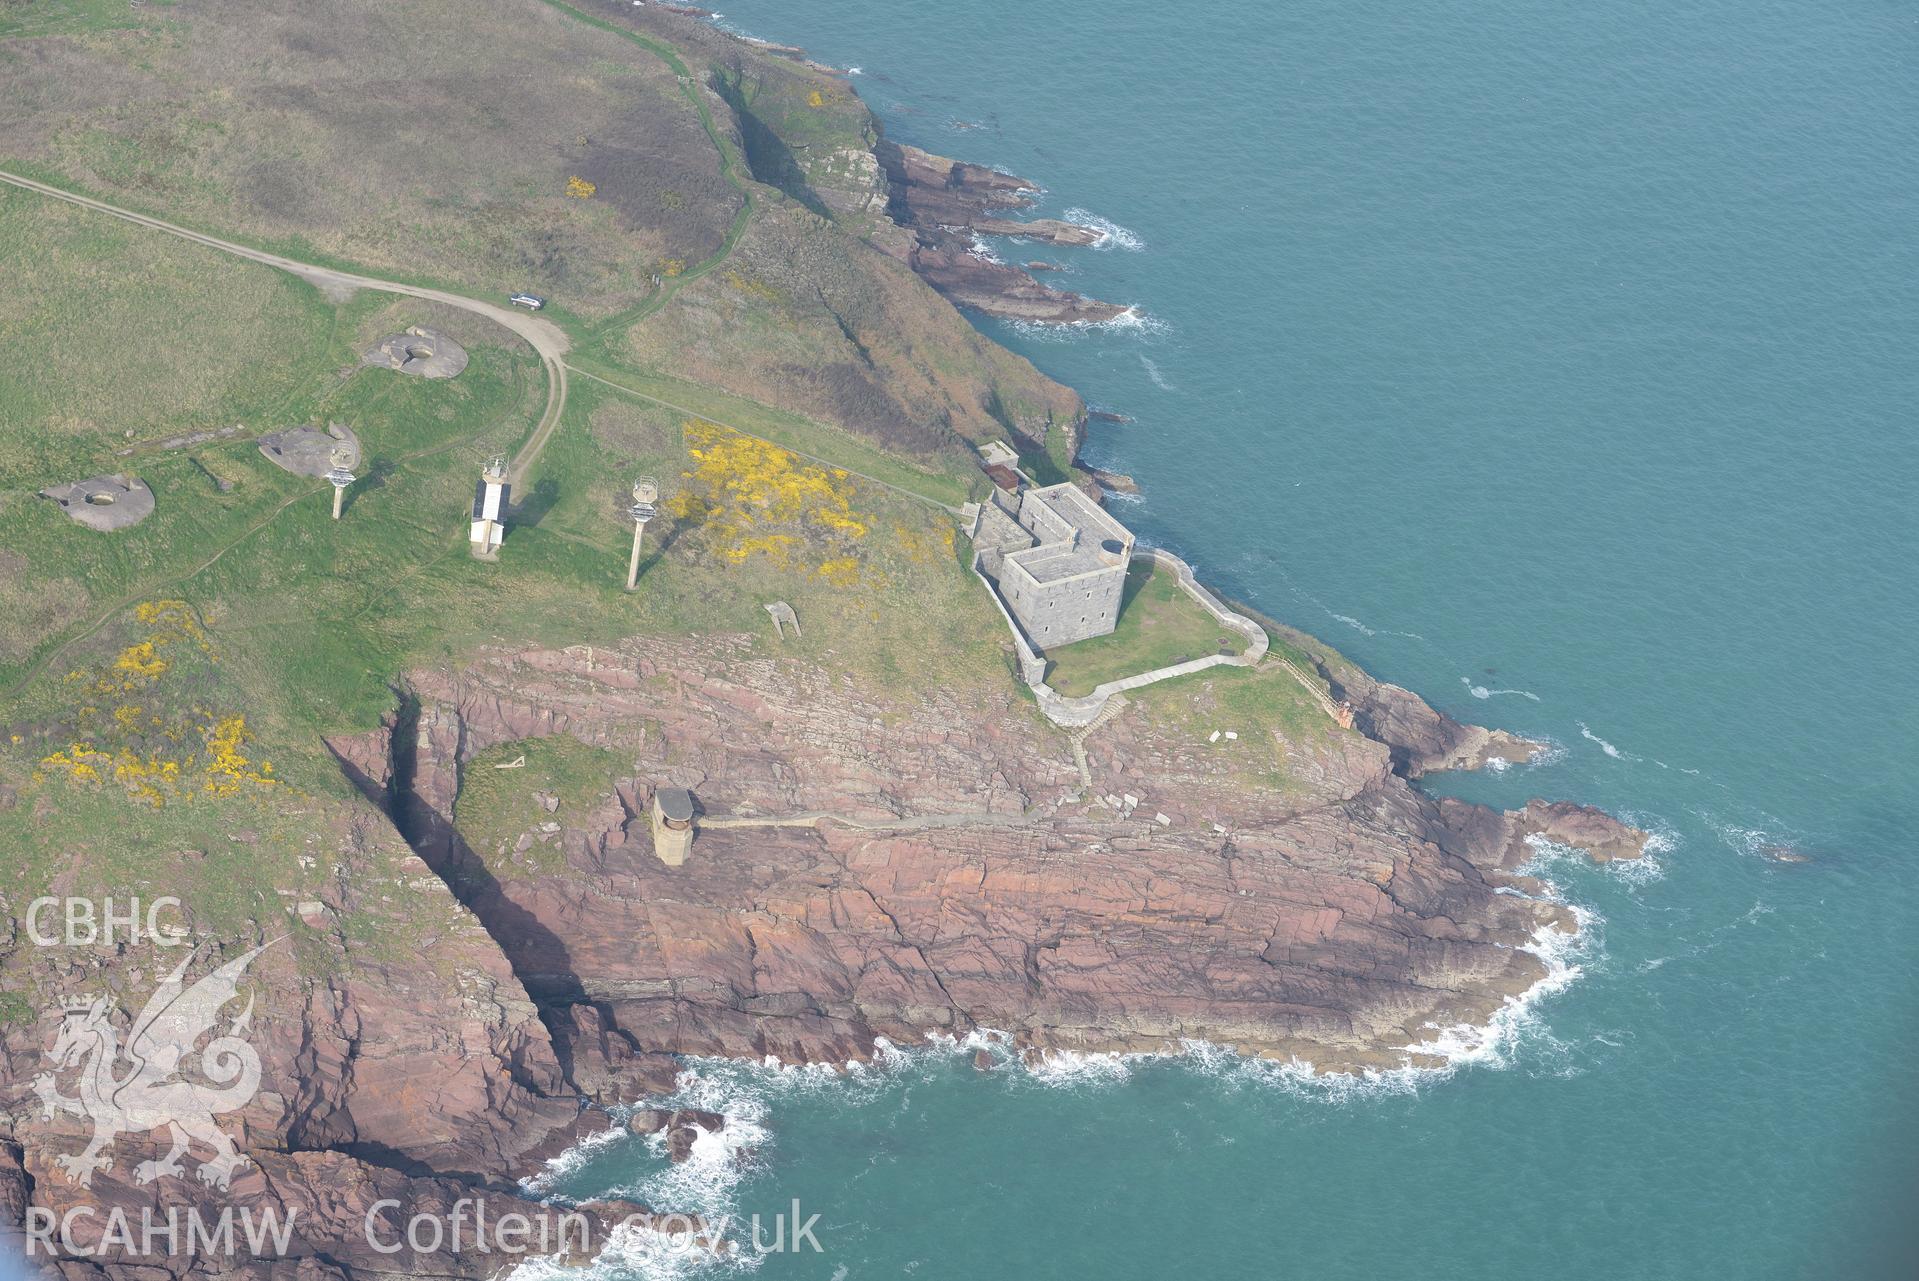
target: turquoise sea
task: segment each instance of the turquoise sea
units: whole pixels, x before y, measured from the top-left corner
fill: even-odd
[[[767,1217],[798,1197],[826,1253],[768,1258],[765,1278],[1862,1278],[1919,1277],[1919,786],[1919,577],[1919,12],[1885,0],[1560,0],[1226,0],[1215,4],[728,0],[724,23],[846,67],[896,138],[1028,176],[1048,187],[1039,213],[1107,219],[1116,235],[1098,251],[999,245],[1006,258],[1054,257],[1068,287],[1139,306],[1142,323],[1056,334],[983,326],[1131,425],[1096,427],[1088,459],[1139,478],[1144,498],[1121,514],[1228,591],[1316,634],[1455,715],[1554,741],[1548,764],[1437,785],[1495,804],[1541,795],[1603,805],[1660,833],[1656,868],[1621,874],[1562,860],[1547,873],[1592,919],[1573,974],[1495,1045],[1449,1074],[1331,1086],[1210,1058],[977,1073],[966,1054],[920,1054],[853,1079],[714,1068],[701,1088],[764,1127],[757,1161],[732,1183],[718,1161],[670,1171],[632,1140],[597,1149],[561,1183]]]

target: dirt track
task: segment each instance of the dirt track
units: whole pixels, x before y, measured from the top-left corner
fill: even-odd
[[[229,254],[289,272],[325,290],[368,289],[420,298],[467,310],[502,325],[526,340],[539,355],[548,379],[548,403],[534,431],[510,463],[510,479],[518,487],[559,424],[567,396],[567,368],[562,359],[570,344],[563,330],[549,320],[506,305],[489,303],[440,290],[365,276],[301,262],[218,238],[1,170],[0,182],[103,213]]]

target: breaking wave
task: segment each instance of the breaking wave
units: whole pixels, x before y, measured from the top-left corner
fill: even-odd
[[[1066,342],[1095,332],[1126,332],[1151,335],[1163,334],[1171,329],[1167,323],[1134,306],[1106,320],[1078,320],[1065,323],[1058,323],[1006,317],[999,318],[999,322],[1027,339],[1042,342]],[[1151,362],[1147,362],[1150,376],[1164,390],[1173,391],[1177,389],[1153,376]]]
[[[1511,997],[1483,1024],[1428,1025],[1405,1053],[1441,1060],[1438,1064],[1321,1074],[1306,1060],[1279,1061],[1246,1057],[1227,1045],[1185,1040],[1177,1050],[1143,1053],[1023,1052],[1007,1032],[981,1028],[963,1037],[936,1034],[911,1048],[880,1040],[871,1063],[795,1065],[722,1059],[688,1059],[672,1094],[648,1105],[714,1111],[727,1118],[721,1132],[699,1135],[686,1162],[643,1171],[629,1182],[591,1189],[591,1197],[628,1197],[667,1212],[697,1214],[710,1224],[739,1227],[738,1188],[777,1143],[777,1130],[766,1121],[782,1100],[824,1095],[850,1106],[872,1103],[950,1072],[954,1058],[965,1055],[1013,1089],[1102,1091],[1122,1086],[1144,1067],[1170,1067],[1190,1071],[1230,1086],[1271,1090],[1335,1105],[1415,1093],[1466,1068],[1505,1070],[1523,1062],[1566,1076],[1571,1048],[1550,1033],[1539,1011],[1540,1003],[1576,982],[1601,946],[1602,918],[1590,909],[1570,904],[1578,929],[1569,934],[1544,925],[1522,949],[1542,960],[1546,974],[1524,993]],[[608,1281],[615,1276],[674,1281],[750,1273],[763,1261],[749,1249],[730,1256],[707,1254],[643,1227],[626,1225],[614,1232],[600,1258],[583,1271],[546,1260],[530,1260],[514,1271],[512,1281]],[[622,1123],[630,1109],[618,1109],[619,1125],[556,1158],[528,1190],[539,1195],[620,1140],[645,1145],[657,1162],[664,1160],[664,1134],[632,1137]]]
[[[1519,870],[1523,874],[1546,878],[1547,873],[1557,866],[1593,867],[1619,882],[1635,888],[1664,878],[1665,869],[1659,855],[1676,847],[1676,836],[1671,828],[1656,820],[1637,819],[1621,814],[1622,819],[1650,832],[1644,855],[1637,859],[1615,859],[1596,864],[1587,852],[1576,847],[1551,841],[1536,834],[1525,839],[1534,853]]]
[[[1136,252],[1146,249],[1145,242],[1139,235],[1131,230],[1082,208],[1067,209],[1061,217],[1064,221],[1098,231],[1101,238],[1089,247],[1099,250],[1121,249]]]
[[[992,264],[1003,265],[1005,261],[998,256],[983,237],[978,235],[970,236],[968,251],[969,255],[975,258]]]
[[[1787,834],[1724,819],[1712,812],[1703,810],[1694,812],[1722,842],[1741,855],[1780,861],[1795,861],[1804,857],[1800,847],[1800,838]]]
[[[1389,630],[1383,632],[1366,624],[1352,616],[1335,612],[1315,599],[1313,603],[1317,605],[1333,619],[1355,630],[1368,637],[1374,637],[1382,634],[1415,640],[1424,641],[1424,637],[1417,633]]]

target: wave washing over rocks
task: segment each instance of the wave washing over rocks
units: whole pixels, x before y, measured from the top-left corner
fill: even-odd
[[[1565,1048],[1550,1034],[1538,1007],[1576,981],[1599,946],[1601,917],[1575,905],[1576,933],[1543,927],[1526,949],[1544,961],[1547,971],[1530,989],[1512,998],[1484,1023],[1434,1027],[1416,1049],[1441,1061],[1434,1065],[1323,1073],[1307,1062],[1248,1058],[1231,1047],[1194,1039],[1154,1052],[1022,1051],[1010,1033],[980,1027],[962,1037],[934,1033],[918,1046],[880,1041],[872,1058],[835,1065],[702,1058],[687,1061],[672,1093],[649,1102],[662,1109],[705,1109],[725,1117],[724,1127],[699,1139],[686,1159],[595,1189],[597,1195],[684,1208],[712,1226],[740,1224],[739,1188],[778,1146],[776,1117],[781,1105],[802,1096],[829,1096],[848,1108],[937,1083],[958,1061],[1003,1078],[1005,1088],[1079,1091],[1121,1088],[1143,1069],[1162,1068],[1194,1072],[1234,1088],[1269,1090],[1333,1105],[1418,1092],[1469,1068],[1503,1070],[1533,1062],[1545,1070]],[[624,1275],[659,1281],[753,1271],[763,1261],[746,1250],[719,1258],[652,1233],[631,1232],[616,1237],[593,1265],[566,1273],[593,1281]],[[547,1174],[529,1184],[530,1193],[543,1193],[624,1137],[614,1129],[554,1158]],[[516,1281],[559,1281],[553,1264],[541,1259],[514,1273]],[[652,1156],[661,1158],[661,1144],[652,1142]]]
[[[1101,250],[1119,249],[1134,252],[1142,251],[1147,247],[1144,239],[1136,233],[1110,220],[1086,210],[1076,207],[1066,210],[1064,221],[1075,225],[1090,228],[1099,233],[1099,239],[1093,242],[1091,247]]]

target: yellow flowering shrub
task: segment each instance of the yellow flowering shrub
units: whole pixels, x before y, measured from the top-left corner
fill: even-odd
[[[173,657],[201,656],[211,663],[217,658],[200,624],[184,601],[150,601],[137,606],[133,615],[148,633],[103,662],[95,674],[75,669],[66,678],[86,695],[109,695],[114,697],[80,705],[62,735],[67,744],[39,757],[36,781],[52,772],[78,784],[119,786],[132,798],[157,807],[199,793],[229,797],[245,786],[275,786],[271,763],[255,763],[249,755],[250,732],[242,715],[219,713],[170,689],[184,679]],[[135,690],[144,691],[138,700],[118,697]]]
[[[566,196],[579,199],[587,199],[594,195],[597,189],[597,184],[578,176],[571,176],[568,181],[565,191]]]
[[[873,527],[874,517],[856,507],[857,489],[846,471],[814,465],[777,445],[700,420],[689,420],[683,428],[693,466],[683,473],[683,486],[667,502],[668,511],[680,525],[699,532],[710,552],[737,566],[759,556],[784,568],[807,572],[836,587],[854,586],[862,579],[859,546]]]

